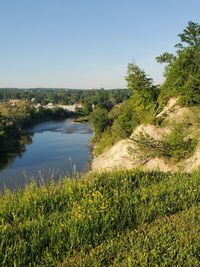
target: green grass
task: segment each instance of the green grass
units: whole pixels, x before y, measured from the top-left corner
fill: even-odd
[[[66,267],[69,266],[86,266],[90,267],[103,266],[122,266],[126,267],[139,266],[145,267],[150,266],[188,266],[193,267],[199,266],[200,252],[200,206],[193,206],[188,210],[180,212],[170,216],[157,219],[152,224],[143,224],[136,229],[131,231],[129,230],[122,235],[104,242],[100,245],[92,249],[88,252],[83,250],[79,253],[75,253],[72,257],[68,257],[60,266]]]
[[[194,266],[200,260],[199,249],[199,224],[200,180],[198,172],[191,174],[165,174],[156,172],[146,173],[134,171],[115,171],[117,172],[91,173],[79,180],[70,181],[65,179],[57,184],[52,183],[38,187],[34,184],[29,185],[23,190],[13,193],[6,191],[0,198],[0,266],[113,266],[174,266],[184,266],[184,261],[189,264],[185,266]]]

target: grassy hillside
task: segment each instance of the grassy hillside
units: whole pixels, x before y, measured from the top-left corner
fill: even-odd
[[[126,267],[139,266],[145,267],[146,266],[199,266],[199,259],[200,253],[199,249],[200,239],[200,228],[198,224],[200,217],[200,206],[195,206],[195,205],[186,211],[179,212],[174,215],[155,220],[152,224],[143,224],[136,229],[131,231],[128,231],[123,235],[104,242],[99,246],[89,251],[89,253],[82,251],[66,259],[60,266],[95,266],[122,266]]]
[[[0,197],[0,266],[198,266],[200,259],[200,213],[199,209],[200,195],[200,180],[198,172],[191,174],[167,174],[155,172],[147,173],[132,171],[115,171],[117,172],[91,173],[79,180],[70,181],[66,179],[57,184],[53,183],[37,187],[34,183],[24,189],[14,193],[7,191]]]

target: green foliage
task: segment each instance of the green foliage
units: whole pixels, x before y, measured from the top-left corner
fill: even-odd
[[[161,56],[156,57],[156,61],[159,63],[165,63],[172,64],[176,59],[176,58],[172,53],[168,53],[166,52],[160,55]]]
[[[153,85],[152,79],[147,77],[144,71],[140,69],[137,65],[133,64],[128,64],[128,69],[126,79],[131,96],[130,98],[119,105],[114,106],[112,110],[108,114],[104,113],[104,119],[100,119],[101,115],[99,110],[93,113],[91,117],[96,117],[92,119],[92,123],[94,126],[96,136],[95,141],[97,140],[99,141],[95,143],[94,154],[97,155],[103,152],[105,148],[112,146],[116,142],[121,139],[129,137],[132,133],[135,127],[141,123],[148,123],[153,121],[153,115],[155,111],[156,104],[159,92],[159,88]]]
[[[170,97],[179,96],[182,104],[187,105],[194,105],[200,103],[200,25],[196,23],[190,21],[187,26],[182,33],[178,35],[181,42],[174,47],[179,47],[176,57],[171,54],[165,53],[159,57],[157,57],[158,61],[162,63],[168,63],[165,71],[165,75],[166,79],[164,83],[161,87],[161,93],[159,97],[160,105],[161,104]],[[183,42],[187,44],[187,46],[183,46]]]
[[[112,265],[125,266],[129,261],[131,266],[137,265],[148,266],[146,260],[153,264],[154,259],[158,265],[162,263],[174,263],[180,267],[185,260],[193,264],[199,261],[199,242],[194,240],[199,230],[197,226],[199,221],[199,214],[197,217],[197,206],[200,200],[200,184],[199,173],[190,174],[167,174],[154,172],[150,173],[131,171],[118,171],[114,172],[90,173],[82,180],[64,180],[57,184],[52,183],[38,187],[34,183],[19,192],[11,193],[7,189],[0,198],[0,266],[55,266],[59,263],[65,262],[65,266],[108,266]],[[191,218],[191,223],[186,222]],[[186,232],[181,234],[184,228]],[[186,233],[190,233],[189,238]]]
[[[171,158],[172,160],[177,162],[183,159],[189,158],[193,153],[197,145],[197,140],[191,138],[187,138],[185,134],[184,128],[177,125],[165,139],[164,141],[166,145],[167,147],[168,145],[167,157]]]
[[[52,118],[63,119],[67,117],[67,115],[66,111],[62,108],[55,108],[51,111],[52,115],[51,113]]]
[[[121,104],[121,105],[119,108],[119,113],[117,117],[113,120],[112,131],[116,133],[120,138],[124,138],[128,137],[132,133],[134,128],[139,124],[139,119],[138,119],[135,111],[133,105],[132,100],[130,99]]]
[[[98,107],[94,109],[94,110],[91,114],[90,119],[91,121],[96,135],[98,136],[108,127],[109,123],[108,115],[108,111],[104,108],[102,108]]]
[[[152,84],[152,79],[147,77],[144,71],[139,68],[136,64],[130,63],[128,65],[127,75],[125,78],[127,82],[127,86],[129,90],[133,91],[134,94],[134,91],[139,91],[148,90],[151,88]]]
[[[200,47],[194,49],[192,48],[187,48],[179,53],[177,60],[173,64],[169,66],[168,71],[165,82],[161,88],[160,100],[166,97],[173,96],[180,96],[182,103],[189,105],[200,104]]]
[[[159,88],[154,85],[153,86],[153,81],[152,79],[147,77],[144,71],[140,69],[137,65],[133,64],[128,64],[128,68],[127,75],[125,78],[127,82],[127,86],[130,91],[131,91],[132,95],[131,100],[132,98],[132,103],[135,114],[142,124],[142,122],[148,122],[152,119],[154,113],[155,107],[159,93]]]
[[[107,127],[105,131],[98,136],[96,133],[96,138],[94,139],[95,143],[95,145],[93,149],[93,154],[97,155],[101,154],[105,149],[110,148],[113,144],[122,139],[129,137],[132,133],[134,129],[139,123],[140,121],[134,109],[133,104],[131,99],[125,101],[119,105],[115,106],[108,114]]]
[[[177,47],[182,50],[185,48],[182,43],[186,43],[187,45],[191,47],[195,47],[200,45],[200,25],[189,20],[188,25],[183,31],[183,33],[178,34],[179,37],[181,42],[175,45],[175,47]]]
[[[92,103],[88,102],[89,101],[85,101],[83,107],[83,111],[84,115],[89,115],[93,110]]]
[[[109,147],[119,140],[125,138],[129,137],[132,133],[135,127],[141,123],[149,123],[153,121],[153,116],[155,112],[156,105],[159,92],[159,88],[153,85],[153,80],[147,77],[144,71],[140,69],[137,65],[133,64],[128,64],[128,69],[126,79],[128,85],[127,86],[131,94],[130,98],[119,105],[114,106],[112,110],[109,112],[108,117],[105,115],[104,121],[107,121],[107,127],[101,127],[101,130],[95,130],[96,136],[98,141],[95,145],[94,152],[95,155],[102,153],[104,149]],[[96,121],[92,121],[93,125],[101,122],[98,121],[100,116],[97,111]],[[97,132],[101,134],[100,138],[102,139],[98,138]],[[107,131],[103,134],[102,134],[105,129]]]
[[[193,138],[187,138],[186,134],[186,130],[183,125],[175,125],[170,133],[163,136],[161,140],[153,138],[146,134],[142,133],[136,138],[134,140],[143,152],[146,153],[146,157],[164,157],[169,160],[176,162],[180,162],[179,161],[190,157],[193,153],[197,145],[197,140]]]
[[[148,78],[144,71],[140,69],[137,65],[130,63],[128,65],[127,75],[125,78],[125,79],[127,82],[127,86],[128,88],[131,92],[134,98],[134,94],[136,93],[140,94],[141,98],[141,102],[144,103],[154,102],[157,98],[158,93],[157,88],[153,85],[153,81],[152,78]]]
[[[112,89],[108,90],[98,89],[83,89],[85,90],[77,89],[47,89],[43,88],[27,89],[16,89],[12,88],[10,89],[6,89],[0,88],[0,101],[6,101],[10,99],[31,100],[32,103],[40,103],[46,105],[49,103],[58,104],[71,105],[76,103],[80,103],[84,104],[86,102],[100,106],[103,108],[111,109],[114,105],[120,103],[129,98],[129,91],[126,89]]]

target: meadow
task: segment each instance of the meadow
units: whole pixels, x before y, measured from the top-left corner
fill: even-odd
[[[123,170],[97,173],[91,172],[78,179],[69,180],[65,178],[56,184],[52,181],[48,184],[38,186],[33,183],[20,190],[13,192],[5,189],[0,198],[0,266],[141,266],[198,266],[200,262],[200,175],[199,171],[191,174],[177,174],[154,172],[145,173],[141,171]]]

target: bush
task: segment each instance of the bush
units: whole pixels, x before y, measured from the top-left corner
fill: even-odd
[[[165,136],[160,140],[154,138],[146,134],[142,133],[137,136],[134,140],[143,152],[146,153],[146,156],[153,157],[164,157],[172,161],[177,162],[181,160],[189,158],[193,153],[195,149],[197,144],[197,140],[193,138],[187,138],[186,134],[186,130],[185,130],[183,125],[176,125],[174,127],[170,133]]]
[[[91,114],[90,119],[92,123],[96,136],[97,137],[102,134],[104,130],[109,126],[108,112],[104,107],[103,109],[99,107],[98,107],[94,109],[94,110]]]

